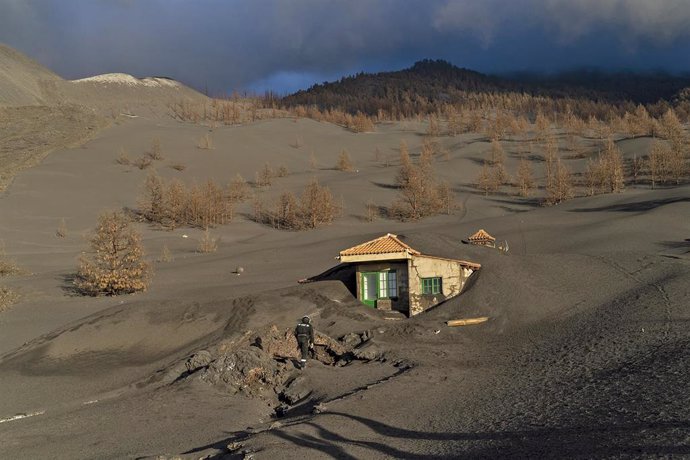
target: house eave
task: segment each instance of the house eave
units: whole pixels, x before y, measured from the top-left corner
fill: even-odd
[[[407,252],[398,252],[394,253],[373,254],[351,255],[343,255],[339,256],[339,260],[343,263],[355,263],[372,262],[381,261],[404,260],[412,259],[413,255]]]
[[[473,262],[457,259],[443,257],[435,256],[424,254],[420,254],[415,257],[433,259],[449,261],[457,263],[462,266],[476,271],[481,268],[481,264]]]

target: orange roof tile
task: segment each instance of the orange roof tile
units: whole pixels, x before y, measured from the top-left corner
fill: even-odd
[[[467,239],[470,241],[496,241],[494,240],[496,239],[489,234],[483,229],[481,229]]]
[[[399,253],[406,253],[418,255],[420,253],[398,239],[396,235],[388,233],[388,234],[370,241],[358,245],[344,250],[340,252],[340,256],[350,256],[376,254]]]

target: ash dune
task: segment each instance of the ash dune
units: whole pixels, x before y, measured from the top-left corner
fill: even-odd
[[[130,99],[136,116],[96,126],[73,147],[53,142],[54,151],[17,175],[0,199],[0,234],[6,251],[26,273],[3,278],[1,282],[21,294],[21,300],[0,316],[0,458],[175,458],[331,458],[638,457],[689,456],[686,379],[689,369],[690,185],[631,184],[621,193],[581,196],[550,207],[507,191],[485,195],[474,184],[492,144],[484,134],[470,132],[437,138],[447,155],[434,159],[434,174],[448,182],[460,207],[451,214],[404,222],[381,216],[368,222],[367,203],[386,205],[395,200],[400,142],[404,140],[417,161],[429,124],[419,120],[378,123],[374,132],[357,134],[335,124],[296,117],[270,118],[239,124],[214,126],[178,121],[160,108],[179,94],[197,100],[204,97],[169,80],[112,74],[69,83],[27,67],[35,79],[57,81],[54,94],[26,89],[5,104],[43,104],[56,94],[98,113],[116,102],[123,110]],[[267,161],[274,169],[285,165],[288,174],[253,192],[268,203],[288,190],[298,195],[312,176],[329,187],[345,209],[331,225],[300,232],[279,230],[255,221],[250,200],[237,205],[232,222],[209,229],[220,240],[217,251],[204,255],[196,250],[204,231],[184,226],[168,230],[144,221],[135,222],[156,275],[148,291],[127,296],[87,297],[74,294],[71,283],[88,235],[102,209],[136,209],[148,173],[193,184],[212,179],[225,185],[239,173],[250,181]],[[461,295],[408,319],[363,306],[340,281],[296,283],[335,266],[339,251],[390,232],[425,253],[482,263]],[[303,373],[269,350],[291,347],[284,335],[303,314],[311,314],[324,349]],[[615,140],[627,161],[647,153],[654,141],[645,135]],[[461,243],[480,227],[511,245],[508,252]],[[160,139],[162,156],[143,169],[116,161],[122,148],[134,159],[147,155],[154,138]],[[528,140],[505,141],[505,168],[515,171]],[[489,316],[487,323],[463,328],[446,327],[448,319]],[[334,165],[345,148],[354,162],[354,172],[338,171]],[[587,168],[587,157],[561,159],[579,176]],[[8,108],[32,119],[41,106]],[[531,159],[536,176],[544,177],[544,161]],[[198,149],[199,138],[209,135],[214,149]],[[66,223],[63,237],[55,235],[62,219]],[[171,260],[161,260],[163,248],[170,250]],[[28,139],[27,130],[14,137]]]

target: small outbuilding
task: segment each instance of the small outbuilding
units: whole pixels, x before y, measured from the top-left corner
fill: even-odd
[[[341,264],[323,274],[305,281],[314,281],[322,279],[340,279],[346,283],[361,302],[373,308],[399,311],[411,317],[461,293],[470,275],[480,268],[481,264],[460,260],[423,254],[406,244],[395,235],[390,233],[373,240],[340,251],[338,258]]]
[[[472,235],[467,238],[470,244],[478,245],[482,245],[490,247],[495,247],[495,238],[483,229],[481,229]]]

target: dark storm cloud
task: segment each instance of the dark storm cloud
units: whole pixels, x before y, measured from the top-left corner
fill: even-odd
[[[533,70],[555,70],[575,66],[598,66],[608,68],[666,68],[673,71],[688,70],[690,0],[370,0],[0,0],[0,41],[20,49],[68,78],[118,71],[140,75],[167,75],[201,88],[216,90],[236,88],[257,88],[268,85],[289,87],[360,70],[379,70],[401,67],[423,57],[444,58],[457,64],[486,71]]]

